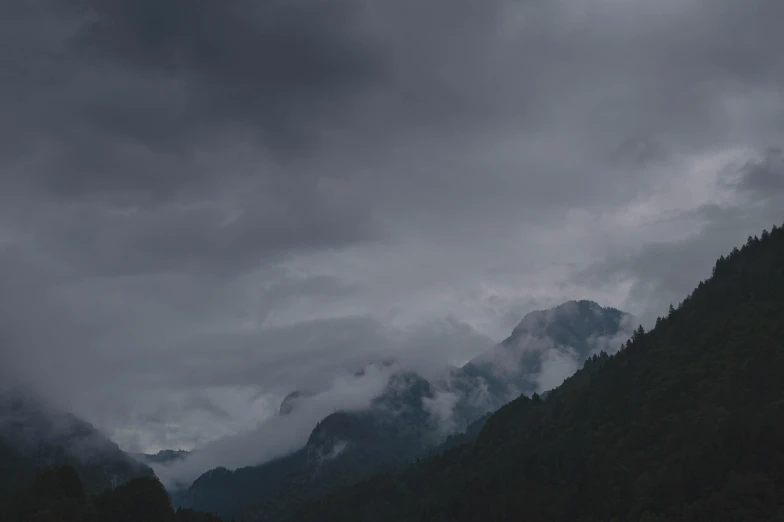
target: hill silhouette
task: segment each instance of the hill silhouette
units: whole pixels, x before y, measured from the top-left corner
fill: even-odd
[[[20,390],[4,390],[0,395],[0,505],[6,497],[13,497],[16,491],[33,480],[39,471],[60,466],[75,468],[88,495],[118,486],[134,478],[155,476],[152,469],[121,450],[117,445],[89,423],[69,413],[57,409],[35,396]]]
[[[162,484],[157,479],[150,477],[134,478],[115,488],[106,490],[96,495],[88,495],[77,469],[71,466],[61,466],[46,469],[37,473],[31,483],[18,491],[17,495],[0,505],[0,521],[5,522],[212,522],[221,522],[220,517],[191,510],[173,509],[168,495]]]

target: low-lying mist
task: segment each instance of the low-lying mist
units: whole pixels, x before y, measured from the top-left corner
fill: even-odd
[[[217,467],[234,468],[260,464],[295,451],[304,446],[310,433],[319,421],[337,410],[356,411],[368,408],[372,400],[383,392],[392,373],[400,369],[397,365],[370,365],[359,375],[346,373],[335,378],[329,388],[297,402],[297,406],[285,415],[274,415],[260,422],[257,428],[246,433],[219,439],[195,450],[184,459],[169,463],[153,465],[153,469],[167,488],[178,489],[189,486],[200,474]]]

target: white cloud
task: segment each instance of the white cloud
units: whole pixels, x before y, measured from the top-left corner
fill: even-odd
[[[546,351],[542,359],[542,365],[541,372],[535,378],[539,393],[551,390],[557,387],[567,378],[574,374],[579,368],[579,360],[575,351],[568,349],[561,348]]]
[[[459,399],[458,395],[449,391],[437,390],[433,397],[423,397],[423,407],[425,411],[431,415],[442,433],[447,434],[453,432],[455,427],[453,416],[454,409]]]

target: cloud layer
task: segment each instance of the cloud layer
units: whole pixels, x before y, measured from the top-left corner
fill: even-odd
[[[631,312],[648,324],[710,273],[714,258],[784,218],[784,169],[781,153],[784,130],[784,37],[779,27],[784,8],[779,0],[630,0],[334,0],[204,1],[164,0],[35,0],[0,6],[0,266],[0,378],[29,384],[97,424],[130,450],[202,445],[226,435],[246,432],[272,413],[286,393],[313,383],[327,387],[340,372],[394,353],[425,369],[465,361],[495,339],[503,339],[526,312],[583,297]]]

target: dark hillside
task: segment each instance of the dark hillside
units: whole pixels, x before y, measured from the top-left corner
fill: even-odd
[[[191,510],[173,510],[168,493],[157,479],[148,477],[135,478],[113,489],[106,490],[97,495],[88,495],[77,470],[70,466],[47,468],[36,474],[33,480],[19,490],[17,494],[0,507],[0,521],[5,522],[212,522],[221,522],[220,517]]]
[[[490,417],[474,444],[466,444],[419,463],[398,474],[380,476],[314,504],[292,519],[299,521],[538,521],[707,521],[784,520],[784,230],[776,227],[717,261],[713,275],[647,333],[641,327],[618,355],[591,357],[583,369],[544,399],[520,397]]]

